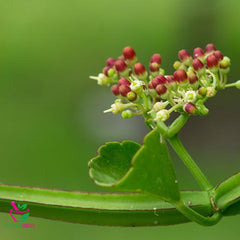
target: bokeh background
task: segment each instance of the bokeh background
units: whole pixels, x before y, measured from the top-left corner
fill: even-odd
[[[214,43],[224,54],[230,57],[232,62],[229,82],[237,80],[240,76],[239,72],[240,40],[240,2],[232,0],[187,0],[183,1],[175,0],[123,0],[119,1],[101,0],[60,0],[10,0],[0,2],[0,156],[1,160],[0,175],[0,182],[11,184],[25,185],[72,190],[103,191],[92,183],[88,176],[87,161],[96,154],[97,147],[106,141],[130,139],[140,143],[147,130],[140,118],[124,120],[118,115],[102,114],[102,110],[108,108],[114,99],[108,88],[98,86],[94,81],[89,79],[89,75],[97,75],[101,70],[107,58],[120,56],[123,47],[129,45],[134,47],[141,62],[147,64],[152,54],[158,51],[162,56],[162,65],[169,74],[173,71],[172,64],[177,58],[177,51],[185,47],[189,52],[198,46],[203,47],[210,42]],[[207,102],[211,113],[205,117],[193,117],[181,132],[181,137],[189,150],[214,185],[235,172],[239,171],[240,121],[240,92],[236,89],[228,89]],[[224,218],[218,225],[208,228],[199,226],[193,223],[175,226],[143,228],[113,228],[89,226],[50,221],[44,219],[30,218],[36,224],[36,229],[6,229],[5,224],[10,222],[10,215],[1,213],[0,218],[1,239],[89,239],[94,238],[107,240],[114,239],[197,239],[239,239],[240,230],[239,226],[240,216]],[[197,185],[183,165],[173,153],[174,160],[182,189],[198,189]]]

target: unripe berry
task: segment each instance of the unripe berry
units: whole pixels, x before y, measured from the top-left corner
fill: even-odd
[[[167,80],[163,75],[159,75],[155,77],[152,81],[152,85],[154,88],[158,87],[156,86],[160,84],[164,84],[168,81]]]
[[[150,63],[156,63],[160,65],[161,63],[161,58],[160,54],[153,54],[151,58]]]
[[[165,85],[161,84],[157,85],[155,89],[158,94],[161,95],[162,95],[167,92],[167,89]]]
[[[211,68],[216,68],[218,65],[218,59],[212,54],[208,56],[207,59],[207,64],[208,68],[213,69]]]
[[[135,58],[136,56],[136,54],[133,48],[129,46],[127,48],[126,46],[123,50],[123,55],[126,60],[131,60]]]
[[[118,83],[119,85],[123,85],[130,86],[131,83],[125,78],[123,78],[123,77],[119,79]]]
[[[175,71],[173,75],[174,75],[174,79],[178,82],[185,82],[188,78],[186,73],[183,69],[179,69]]]
[[[173,66],[175,70],[179,69],[182,65],[183,64],[179,61],[175,61],[173,65]]]
[[[192,65],[193,63],[193,67],[195,71],[201,71],[199,70],[204,69],[204,65],[201,60],[200,61],[197,57],[195,60],[194,58]]]
[[[120,94],[119,91],[119,85],[117,84],[113,85],[112,84],[111,89],[112,93],[116,96],[118,96]]]
[[[143,64],[141,63],[136,63],[134,66],[134,70],[137,76],[138,75],[144,75],[146,71],[146,70]]]
[[[223,60],[220,61],[220,68],[225,69],[229,68],[230,64],[230,59],[228,57],[224,57]]]
[[[195,73],[192,73],[188,74],[189,83],[192,84],[196,83],[198,80],[198,79]]]
[[[128,92],[132,91],[131,90],[129,86],[125,85],[120,85],[119,88],[119,93],[124,97],[126,97]]]
[[[206,96],[207,92],[207,88],[205,87],[200,87],[198,91],[198,94],[202,96]]]
[[[124,72],[127,68],[127,64],[122,60],[117,60],[114,65],[117,71],[120,72]]]
[[[198,57],[202,58],[204,55],[204,50],[203,52],[202,48],[198,47],[194,49],[193,54],[194,58],[200,58]]]
[[[130,110],[127,110],[123,111],[121,115],[123,117],[121,118],[128,119],[133,117],[133,112]]]
[[[106,61],[106,65],[110,67],[111,69],[114,65],[116,60],[113,58],[108,58]]]
[[[219,61],[223,59],[223,55],[222,55],[221,51],[217,50],[213,52],[213,54],[217,59]]]
[[[137,98],[137,94],[135,92],[131,91],[129,92],[128,92],[126,96],[129,101],[131,101],[131,102],[136,100]]]
[[[189,113],[189,114],[193,115],[196,111],[197,110],[195,105],[191,103],[186,103],[188,104],[185,104],[183,108],[185,112]]]
[[[208,53],[216,50],[215,46],[212,44],[207,44],[205,48],[205,52]]]

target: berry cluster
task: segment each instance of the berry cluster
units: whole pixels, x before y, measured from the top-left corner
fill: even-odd
[[[213,44],[207,44],[204,50],[198,47],[193,50],[193,57],[187,50],[183,49],[178,52],[178,56],[180,61],[176,61],[173,65],[175,72],[171,75],[165,75],[165,71],[161,67],[161,58],[160,54],[153,54],[149,63],[149,71],[147,71],[144,65],[138,61],[135,51],[130,46],[123,48],[123,55],[116,59],[108,58],[102,72],[96,77],[91,76],[90,78],[97,80],[99,85],[106,85],[111,86],[111,91],[117,98],[114,104],[109,109],[104,112],[111,112],[115,114],[121,112],[123,118],[130,118],[135,115],[143,115],[146,119],[151,119],[155,122],[160,121],[166,121],[174,110],[181,114],[200,115],[204,115],[208,114],[208,110],[204,104],[207,99],[214,96],[218,91],[227,87],[227,75],[229,71],[230,63],[230,59],[222,54],[221,51],[217,50]]]

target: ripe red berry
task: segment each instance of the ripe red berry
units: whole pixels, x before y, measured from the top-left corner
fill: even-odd
[[[194,58],[202,57],[204,54],[204,50],[203,52],[202,48],[198,47],[194,49],[193,54]]]
[[[161,58],[160,54],[153,54],[151,58],[150,63],[156,63],[160,65],[161,63]]]
[[[208,56],[207,59],[207,64],[208,68],[213,68],[217,66],[218,64],[218,60],[215,56],[215,55],[212,54]]]
[[[134,66],[134,70],[137,76],[138,75],[143,75],[146,71],[146,70],[143,64],[141,63],[136,63]]]
[[[110,67],[113,67],[116,60],[113,58],[108,58],[106,61],[106,65]]]
[[[120,85],[119,88],[119,92],[122,96],[126,97],[127,95],[131,90],[129,86],[125,85]]]
[[[188,78],[186,73],[183,69],[179,69],[175,71],[174,74],[174,79],[179,82],[183,82],[187,80]]]
[[[158,94],[161,95],[165,93],[166,93],[167,89],[165,85],[161,84],[160,84],[158,85],[157,85],[156,89],[155,89]]]
[[[123,78],[123,77],[119,79],[118,83],[119,85],[123,85],[130,86],[131,83],[125,78]]]
[[[116,96],[118,96],[120,94],[119,91],[119,85],[117,84],[113,85],[112,84],[111,89],[112,93]]]
[[[115,61],[114,65],[116,69],[118,72],[122,72],[126,70],[127,68],[127,64],[122,60],[119,60]]]
[[[207,44],[205,48],[205,52],[208,53],[216,50],[215,46],[212,44]]]
[[[195,105],[191,103],[188,103],[184,105],[184,111],[190,114],[194,114],[196,111],[197,110]]]
[[[193,84],[198,81],[198,79],[195,73],[192,73],[188,74],[189,83],[192,84]]]
[[[218,61],[223,59],[223,55],[222,55],[221,51],[217,50],[213,52],[213,54],[217,59]]]
[[[178,54],[180,60],[183,61],[188,58],[191,57],[190,53],[188,51],[184,49],[183,49],[179,51]]]
[[[135,58],[136,54],[132,47],[128,46],[129,47],[125,47],[123,50],[123,55],[126,60],[130,60]]]
[[[158,87],[156,86],[160,84],[164,84],[168,81],[167,80],[163,75],[159,75],[155,77],[152,81],[152,85],[154,88]]]
[[[199,70],[204,68],[204,63],[203,65],[202,61],[197,58],[194,59],[192,64],[195,71],[199,71]]]

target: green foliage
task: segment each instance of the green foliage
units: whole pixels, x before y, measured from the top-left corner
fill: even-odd
[[[99,155],[91,160],[89,164],[90,170],[89,170],[91,178],[100,186],[111,187],[115,190],[119,191],[138,192],[148,193],[156,195],[168,201],[178,201],[180,197],[178,184],[172,162],[169,155],[166,143],[162,137],[160,137],[159,132],[155,129],[148,134],[144,139],[144,143],[141,148],[135,143],[126,141],[121,144],[119,143],[109,143],[100,148]]]

